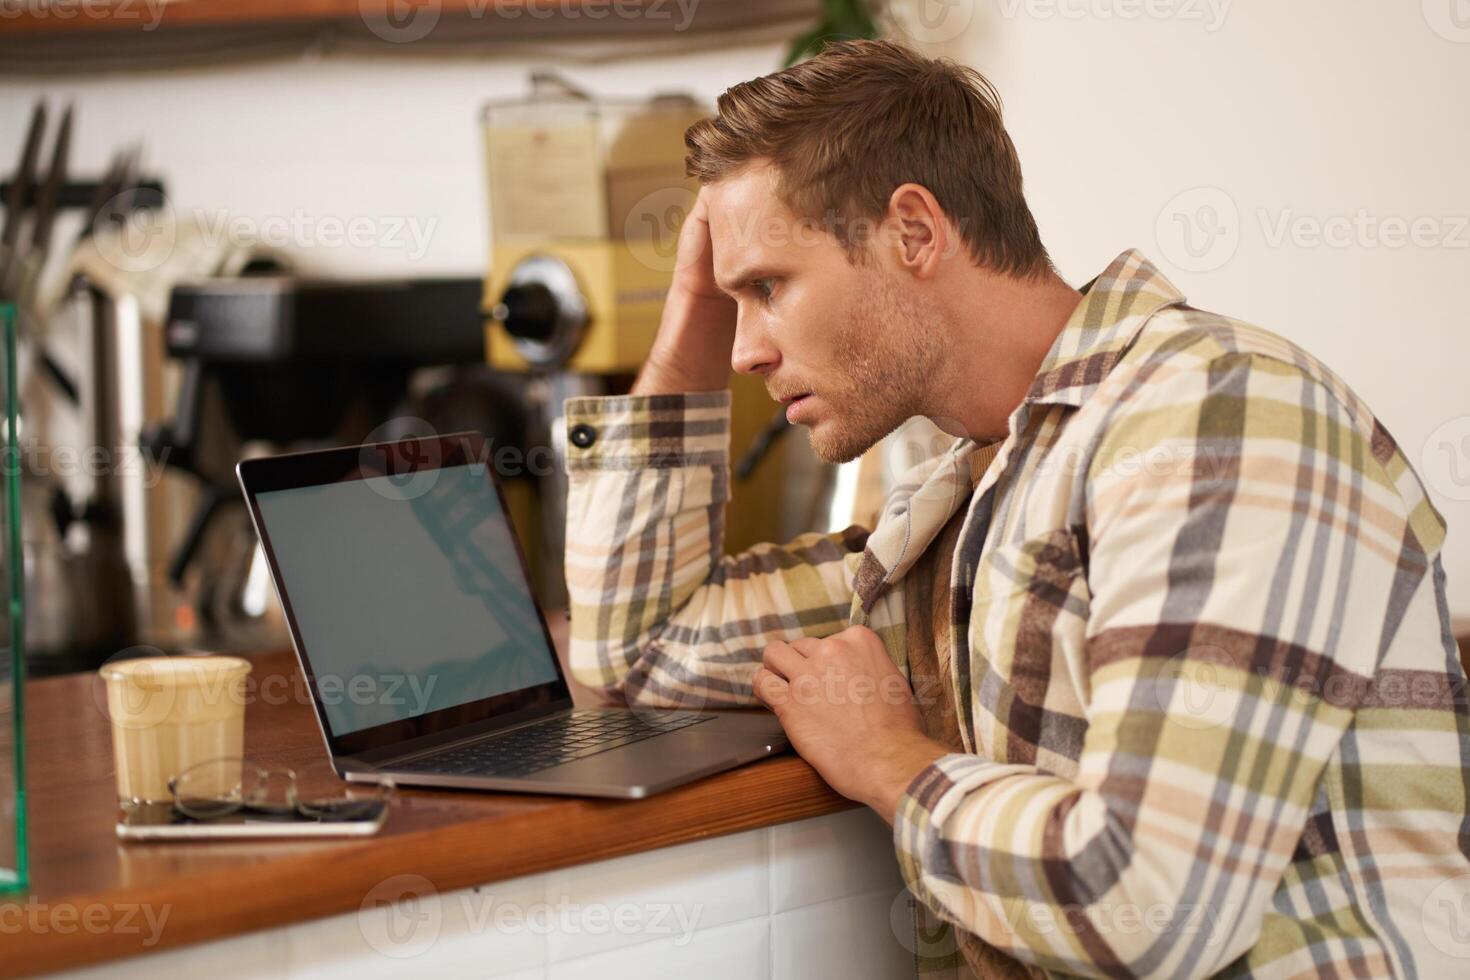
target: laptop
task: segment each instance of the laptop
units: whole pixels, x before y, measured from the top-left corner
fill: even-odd
[[[575,707],[541,610],[529,587],[524,557],[512,528],[486,440],[476,432],[248,459],[236,471],[285,616],[334,770],[348,781],[527,792],[636,799],[779,752],[788,745],[776,718],[765,709],[681,710]]]

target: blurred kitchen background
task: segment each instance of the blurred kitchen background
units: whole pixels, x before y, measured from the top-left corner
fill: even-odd
[[[690,188],[682,179],[682,129],[731,84],[778,68],[825,37],[882,34],[978,67],[1001,92],[1044,240],[1064,277],[1080,286],[1125,247],[1141,247],[1196,305],[1244,317],[1292,338],[1326,360],[1369,402],[1417,464],[1451,529],[1446,558],[1452,612],[1470,614],[1470,396],[1462,376],[1470,357],[1462,286],[1470,275],[1470,134],[1460,96],[1470,89],[1470,21],[1455,0],[1403,4],[1165,0],[137,0],[0,0],[0,198],[6,206],[5,293],[21,302],[20,394],[28,656],[33,673],[86,669],[139,645],[201,650],[285,645],[286,637],[229,470],[241,455],[434,431],[481,429],[509,454],[498,461],[543,600],[559,603],[560,493],[555,417],[565,394],[622,390],[646,351]],[[900,467],[945,443],[917,425],[855,465],[827,468],[784,431],[759,385],[737,388],[737,483],[727,542],[732,548],[863,518]]]

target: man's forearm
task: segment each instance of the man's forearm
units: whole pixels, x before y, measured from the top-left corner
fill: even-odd
[[[728,497],[729,391],[722,390],[647,397],[573,398],[566,403],[568,478],[566,577],[571,609],[571,670],[577,681],[609,697],[638,705],[680,707],[751,703],[749,677],[768,638],[792,638],[797,632],[832,633],[844,626],[852,599],[847,557],[862,550],[867,534],[850,529],[832,534],[810,533],[780,546],[764,545],[741,555],[723,556],[723,506]]]
[[[906,733],[889,740],[886,744],[875,747],[864,762],[869,773],[869,788],[862,801],[877,812],[890,826],[894,825],[899,805],[907,789],[918,775],[951,751],[942,744],[919,733]]]

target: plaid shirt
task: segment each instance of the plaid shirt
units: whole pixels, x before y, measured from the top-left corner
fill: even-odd
[[[1449,622],[1439,553],[1445,526],[1395,441],[1343,382],[1305,352],[1261,329],[1195,308],[1137,251],[1126,251],[1089,284],[997,447],[963,440],[902,478],[870,531],[858,527],[722,557],[722,513],[728,494],[728,393],[575,399],[567,403],[570,487],[566,570],[572,605],[572,668],[577,679],[636,705],[751,703],[750,680],[768,640],[828,635],[856,622],[870,625],[905,671],[904,575],[957,508],[967,508],[952,567],[950,672],[965,751],[942,757],[909,785],[894,826],[898,859],[911,891],[928,909],[1017,959],[1049,971],[1095,975],[1450,976],[1470,967],[1470,713]],[[995,455],[972,482],[976,454]]]

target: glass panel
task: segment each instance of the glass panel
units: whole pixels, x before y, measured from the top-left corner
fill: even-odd
[[[26,888],[27,877],[23,746],[22,742],[24,677],[23,630],[23,567],[20,530],[19,497],[20,460],[17,430],[15,315],[13,306],[0,305],[0,325],[3,329],[3,342],[0,346],[0,398],[5,412],[0,422],[0,892]]]

